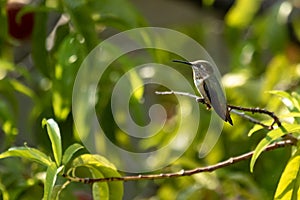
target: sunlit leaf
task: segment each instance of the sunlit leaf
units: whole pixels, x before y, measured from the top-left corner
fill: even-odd
[[[263,129],[265,129],[264,127],[258,124],[255,124],[252,129],[248,132],[248,135],[249,137],[253,135],[254,133]],[[271,123],[275,120],[271,119],[267,119],[269,120],[263,120],[260,122],[266,125],[271,124],[273,124]],[[275,123],[274,128],[277,128],[276,124]]]
[[[0,69],[2,70],[13,71],[15,69],[15,65],[11,62],[9,62],[3,59],[0,59],[0,64],[1,68]],[[2,73],[4,72],[2,71],[1,71]]]
[[[300,117],[300,112],[289,112],[291,113],[284,114],[279,116],[279,118],[287,118],[294,117],[292,118],[296,117]]]
[[[292,92],[293,99],[294,101],[293,102],[296,108],[300,111],[300,95],[298,93],[294,92]]]
[[[16,126],[16,119],[14,111],[12,108],[10,103],[12,103],[13,102],[4,101],[6,100],[2,99],[0,101],[0,123],[1,129],[5,134],[6,137],[5,138],[4,146],[10,145],[15,139],[18,134],[18,130]]]
[[[298,200],[300,196],[300,151],[298,150],[294,156],[289,160],[284,171],[281,176],[277,189],[275,193],[275,198],[273,199],[280,200]]]
[[[99,155],[84,154],[76,158],[72,161],[72,166],[73,168],[80,167],[85,167],[89,168],[93,176],[93,178],[112,177],[119,177],[120,175],[116,170],[115,166],[111,163],[105,158]],[[123,195],[123,183],[118,181],[114,182],[107,182],[97,183],[96,186],[93,186],[93,194],[95,191],[95,196],[100,196],[105,199],[109,199],[118,200],[122,199]]]
[[[28,87],[20,82],[16,80],[12,80],[10,81],[15,90],[28,96],[29,97],[33,98],[31,99],[35,98],[35,95],[33,91]]]
[[[61,162],[62,153],[61,136],[59,128],[56,122],[52,119],[47,119],[49,120],[43,119],[42,124],[42,125],[47,127],[47,132],[49,137],[51,141],[52,147],[52,149],[57,166],[59,166]]]
[[[110,168],[115,171],[116,170],[115,166],[111,163],[105,158],[99,155],[85,154],[79,156],[72,161],[72,165],[73,167],[77,167],[87,165],[91,165],[99,167],[105,167]]]
[[[53,81],[52,100],[52,104],[55,116],[61,120],[65,120],[70,112],[71,108],[72,100],[72,91],[75,78],[76,78],[77,72],[86,54],[86,50],[84,44],[81,42],[84,40],[80,35],[76,34],[72,34],[65,38],[61,44],[58,50],[57,55],[57,63],[55,67],[55,72]]]
[[[251,159],[250,166],[250,171],[253,172],[253,168],[256,161],[259,156],[264,150],[267,146],[279,138],[286,134],[300,131],[300,125],[292,124],[288,124],[284,123],[283,122],[282,127],[277,128],[268,132],[268,133],[264,139],[262,139],[255,149],[254,152],[254,153]]]
[[[249,1],[245,0],[237,0],[227,14],[226,19],[225,19],[227,24],[230,26],[241,28],[243,28],[247,26],[251,21],[258,10],[260,5],[260,1],[258,0]]]
[[[66,149],[63,155],[62,162],[63,165],[67,164],[75,153],[81,149],[84,148],[83,146],[77,143],[73,144]]]
[[[142,98],[144,91],[144,87],[139,87],[142,86],[143,86],[142,80],[141,79],[135,70],[131,70],[129,74],[130,78],[130,81],[133,89],[134,88],[137,90],[133,91],[133,95],[134,95],[136,99],[140,100]],[[136,89],[137,88],[139,89]]]
[[[55,198],[54,196],[53,198],[53,191],[57,177],[57,174],[62,170],[63,166],[57,168],[56,163],[53,162],[48,166],[46,174],[46,178],[44,187],[44,191],[43,200],[51,200]]]
[[[265,128],[260,125],[257,124],[255,125],[254,126],[248,133],[249,138],[251,135],[252,135],[256,132],[263,129],[263,128]]]
[[[280,81],[282,78],[286,76],[285,71],[287,71],[288,61],[286,57],[283,55],[282,54],[274,56],[267,66],[265,76],[264,81],[262,85],[262,90],[265,94],[265,91],[273,90]],[[270,99],[270,95],[263,95],[263,98],[264,102],[268,102]],[[280,91],[271,91],[269,92],[266,93],[275,94]]]
[[[45,166],[49,166],[51,163],[52,162],[47,155],[40,151],[36,149],[28,147],[24,146],[26,147],[13,147],[6,151],[0,154],[0,159],[11,157],[19,157],[31,160],[32,161],[39,163]]]
[[[9,200],[10,198],[9,192],[7,191],[4,185],[0,183],[0,190],[2,197],[3,200]]]
[[[269,91],[269,93],[274,94],[282,98],[282,101],[285,105],[290,111],[299,111],[296,106],[298,106],[298,102],[297,101],[293,96],[286,92],[285,91],[273,90],[274,91]]]
[[[107,183],[103,183],[99,182],[100,183],[94,183],[92,187],[93,189],[93,197],[94,199],[98,199],[109,200],[109,185]],[[90,169],[91,175],[92,173],[93,178],[102,178],[104,177],[102,173],[98,170],[95,168],[91,167]]]
[[[89,51],[93,49],[98,43],[98,38],[96,28],[91,15],[92,11],[92,10],[89,6],[88,8],[87,2],[83,1],[76,1],[76,4],[74,1],[70,0],[65,0],[64,3],[65,6],[69,15],[70,15],[71,21],[77,33],[80,33],[84,40],[84,42],[86,46]]]

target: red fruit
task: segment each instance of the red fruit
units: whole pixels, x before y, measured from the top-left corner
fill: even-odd
[[[21,16],[21,19],[18,24],[17,19],[17,15],[26,4],[16,2],[12,2],[7,4],[6,8],[8,23],[8,28],[10,36],[14,37],[16,39],[20,40],[24,40],[30,38],[33,29],[34,23],[34,14],[32,13],[27,13]]]

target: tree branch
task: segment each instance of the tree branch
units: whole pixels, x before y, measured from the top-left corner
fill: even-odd
[[[258,124],[270,130],[272,130],[275,123],[280,127],[281,125],[281,123],[279,119],[274,113],[275,112],[268,111],[268,110],[256,107],[257,108],[249,108],[238,106],[228,104],[229,112],[232,112],[248,120],[253,123]],[[247,112],[256,113],[265,114],[269,116],[274,120],[272,124],[270,125],[266,125],[255,119],[245,114],[234,110],[238,110]],[[173,94],[182,96],[186,96],[192,98],[193,98],[198,102],[206,105],[207,107],[207,104],[204,99],[198,96],[188,93],[184,92],[172,91],[156,91],[155,93],[159,95],[168,95]]]
[[[176,172],[170,173],[152,174],[148,174],[142,175],[142,174],[134,176],[113,177],[97,178],[88,178],[72,177],[66,174],[62,175],[70,181],[76,182],[80,182],[88,184],[91,184],[97,182],[123,181],[128,181],[149,180],[157,179],[170,178],[181,177],[186,176],[190,176],[198,173],[207,172],[211,172],[217,169],[232,165],[233,164],[241,161],[246,160],[252,157],[254,153],[254,151],[253,151],[234,157],[230,158],[222,162],[212,165],[205,167],[201,167],[189,170],[183,170]],[[269,151],[288,146],[295,145],[294,141],[290,140],[283,140],[285,141],[280,141],[267,146],[264,151]]]

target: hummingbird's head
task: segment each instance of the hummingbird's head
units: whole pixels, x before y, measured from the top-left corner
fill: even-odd
[[[210,75],[213,74],[214,71],[212,65],[207,61],[203,60],[199,60],[191,62],[179,60],[173,60],[173,62],[184,63],[182,64],[190,65],[196,74],[201,74],[202,76],[206,75]]]

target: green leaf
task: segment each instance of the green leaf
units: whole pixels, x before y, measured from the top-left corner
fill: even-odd
[[[46,178],[44,187],[44,191],[43,200],[51,200],[56,198],[54,197],[53,196],[53,191],[57,177],[57,174],[62,170],[64,166],[57,168],[56,163],[53,162],[48,166],[46,174]]]
[[[268,9],[267,8],[261,16],[256,18],[254,24],[253,28],[253,32],[256,36],[257,42],[263,49],[268,46],[268,49],[273,55],[284,54],[282,50],[288,41],[287,29],[285,28],[287,20],[281,20],[288,17],[281,17],[283,16],[282,8],[285,7],[285,10],[288,10],[287,6],[288,2],[278,2]],[[290,75],[287,72],[289,71],[288,67],[289,59],[285,56],[280,56],[284,61],[287,64],[285,68],[277,74],[272,74],[276,77],[280,76],[283,78],[289,78]],[[262,45],[266,45],[264,48]],[[281,75],[287,75],[284,77]],[[273,20],[275,18],[278,20]],[[276,58],[278,56],[275,56],[275,60]],[[288,15],[283,14],[286,16]],[[273,66],[276,68],[278,67]],[[292,5],[289,6],[292,7]]]
[[[274,56],[268,65],[266,69],[265,77],[262,86],[262,91],[269,91],[265,93],[274,94],[281,91],[270,91],[271,90],[285,77],[288,76],[284,73],[290,73],[285,71],[287,71],[288,60],[285,55],[280,54],[275,56]],[[265,95],[264,93],[263,98],[265,103],[266,101],[266,103],[270,101],[270,95]]]
[[[76,3],[73,2],[75,1],[69,0],[65,0],[64,3],[65,8],[71,19],[71,21],[74,26],[76,32],[82,34],[80,35],[84,38],[84,42],[86,46],[89,51],[93,49],[98,43],[98,38],[96,28],[91,15],[92,11],[92,9],[88,6],[86,1],[76,1]]]
[[[288,118],[292,117],[293,118],[299,118],[300,116],[300,112],[289,112],[291,113],[284,114],[279,116],[279,118]]]
[[[0,154],[0,159],[11,157],[19,157],[31,160],[35,162],[37,162],[45,166],[49,166],[51,163],[51,161],[47,155],[46,155],[42,152],[36,149],[25,146],[26,147],[13,147],[4,152]]]
[[[109,188],[108,184],[99,182],[97,183],[98,182],[94,183],[92,187],[93,195],[93,199],[98,199],[109,200]],[[91,175],[92,173],[93,178],[102,178],[105,176],[101,173],[102,172],[96,169],[98,168],[95,168],[91,167],[90,169]]]
[[[279,200],[298,200],[300,196],[300,151],[298,148],[298,150],[294,156],[289,160],[285,169],[281,176],[280,180],[278,184],[277,190],[276,190],[274,199]]]
[[[118,29],[124,30],[128,30],[128,29],[146,25],[146,24],[143,18],[136,10],[129,1],[117,0],[112,1],[110,0],[104,0],[100,1],[94,1],[90,2],[89,7],[92,8],[92,14],[93,18],[96,22],[106,26],[111,26]],[[122,9],[118,8],[122,7]]]
[[[56,122],[52,119],[47,119],[49,120],[43,119],[42,124],[44,127],[46,124],[47,128],[47,132],[49,136],[52,145],[52,149],[57,166],[59,166],[61,163],[62,152],[61,137],[59,128]]]
[[[73,144],[67,148],[63,155],[62,162],[63,165],[66,165],[70,160],[75,153],[79,150],[85,147],[83,147],[83,146],[77,143]]]
[[[268,133],[264,139],[262,139],[255,149],[254,152],[254,153],[251,159],[250,166],[250,171],[253,172],[254,165],[256,161],[259,156],[269,144],[286,134],[300,131],[300,125],[291,124],[283,123],[282,126],[269,132]]]
[[[69,34],[70,34],[69,25],[67,22],[66,24],[65,24],[58,26],[56,30],[55,29],[55,34],[53,44],[54,42],[52,49],[51,47],[51,51],[53,54],[57,53],[58,49],[60,46],[60,45]]]
[[[292,92],[293,99],[294,101],[293,102],[296,108],[300,111],[300,95],[298,93],[294,92]]]
[[[65,120],[70,112],[71,108],[72,100],[72,90],[77,72],[86,54],[85,46],[83,45],[82,40],[85,40],[78,34],[72,34],[65,38],[59,47],[57,54],[57,62],[55,66],[55,72],[53,80],[52,101],[53,110],[56,117],[61,120]]]
[[[256,132],[264,128],[265,127],[260,126],[262,125],[257,125],[257,124],[249,131],[248,136],[250,137],[251,136]]]
[[[10,82],[14,89],[19,92],[23,94],[28,96],[29,97],[33,99],[36,97],[34,92],[28,87],[22,83],[16,80],[10,80]]]
[[[1,99],[0,102],[0,125],[2,130],[5,134],[5,136],[3,144],[4,147],[10,147],[13,142],[18,134],[18,130],[16,126],[16,114],[13,109],[11,104],[13,104],[13,102],[11,102],[8,100]]]
[[[95,188],[93,187],[93,196],[96,197],[97,195],[97,193],[101,193],[102,189],[108,187],[108,194],[109,200],[121,200],[123,196],[123,183],[119,181],[114,181],[112,182],[108,182],[96,183],[96,187]],[[120,175],[118,172],[111,169],[107,168],[98,167],[97,169],[102,173],[104,177],[119,177]],[[97,178],[96,174],[94,174],[94,178]],[[94,195],[95,192],[96,195]],[[98,198],[93,198],[96,199]]]
[[[83,166],[90,165],[98,167],[110,168],[111,169],[114,171],[116,171],[116,169],[114,165],[108,161],[105,157],[98,155],[87,154],[83,154],[74,159],[72,163],[72,167],[78,167]]]
[[[279,91],[273,90],[274,91],[269,91],[269,93],[274,94],[282,98],[282,101],[285,105],[290,111],[300,111],[299,107],[299,103],[293,96],[288,93],[283,91]]]
[[[260,130],[264,129],[264,127],[260,125],[257,124],[253,126],[253,128],[249,131],[248,136],[250,137],[251,136],[256,132]],[[272,120],[266,120],[262,121],[263,124],[267,124],[272,123]]]
[[[3,200],[9,200],[10,198],[9,192],[7,191],[5,185],[4,186],[1,182],[0,185],[0,190],[2,197]]]
[[[46,12],[42,11],[41,12],[37,11],[35,14],[34,27],[32,35],[32,51],[31,53],[34,64],[34,65],[41,73],[47,77],[51,77],[52,73],[49,60],[48,57],[49,56],[48,52],[46,48],[47,31],[47,27],[48,15]],[[44,5],[39,5],[39,7],[43,6]]]
[[[119,177],[120,175],[116,170],[115,166],[111,163],[105,158],[99,155],[84,154],[80,156],[73,160],[72,165],[72,167],[76,168],[77,167],[85,167],[89,168],[92,174],[93,178],[112,177]],[[96,197],[97,200],[100,195],[102,197],[101,199],[119,200],[122,199],[123,195],[123,183],[118,181],[114,182],[100,182],[93,186],[93,196]]]
[[[251,1],[243,0],[237,0],[233,6],[231,8],[227,14],[225,19],[227,24],[230,26],[240,28],[245,28],[252,20],[254,16],[258,10],[260,5],[260,1],[256,0]]]

